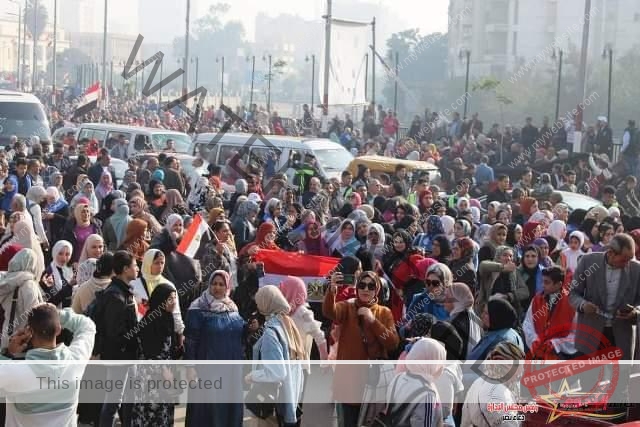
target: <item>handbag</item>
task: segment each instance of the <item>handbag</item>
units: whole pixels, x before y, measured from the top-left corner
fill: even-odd
[[[267,419],[275,414],[276,403],[278,402],[279,398],[280,383],[253,383],[245,398],[245,406],[255,417],[262,419]],[[282,341],[279,332],[274,328],[270,328],[275,332],[279,342],[282,344]],[[258,360],[261,360],[261,348],[258,353]]]

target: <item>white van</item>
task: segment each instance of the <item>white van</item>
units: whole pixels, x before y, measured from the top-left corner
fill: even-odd
[[[86,139],[96,139],[100,148],[104,147],[110,150],[117,144],[118,139],[122,136],[132,144],[129,155],[132,155],[138,152],[153,151],[163,151],[166,147],[166,140],[174,140],[175,153],[182,153],[187,154],[191,144],[191,138],[185,133],[163,129],[132,126],[104,123],[84,123],[79,126],[76,136],[79,143]]]
[[[50,125],[44,107],[37,97],[31,94],[6,90],[0,90],[0,146],[5,147],[9,145],[10,137],[14,134],[20,141],[26,141],[30,140],[32,136],[38,136],[41,142],[50,142],[51,138]]]
[[[239,154],[245,164],[263,160],[274,154],[276,159],[275,172],[286,171],[290,166],[289,160],[297,155],[302,161],[307,153],[313,154],[316,158],[319,171],[323,178],[340,177],[341,172],[346,169],[353,158],[352,154],[341,145],[327,139],[270,135],[266,135],[256,138],[253,134],[239,133],[227,133],[222,135],[215,133],[203,133],[195,136],[190,149],[189,154],[200,157],[210,163],[225,168],[228,160]]]

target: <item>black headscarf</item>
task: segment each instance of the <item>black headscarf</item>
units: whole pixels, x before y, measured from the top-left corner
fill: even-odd
[[[434,258],[439,262],[447,264],[450,260],[451,255],[452,251],[451,248],[451,244],[446,235],[438,235],[433,240],[438,242],[440,246],[440,255]]]
[[[99,219],[104,223],[106,220],[112,216],[114,212],[111,209],[112,202],[117,198],[112,192],[102,199],[101,208],[100,212],[95,216]]]
[[[142,328],[140,338],[145,359],[155,359],[162,351],[167,338],[173,339],[174,331],[174,323],[173,314],[165,310],[167,300],[171,294],[177,290],[167,283],[162,283],[157,285],[150,296],[148,309],[141,323],[145,326]]]
[[[567,221],[567,226],[572,225],[576,226],[577,228],[583,222],[587,214],[587,211],[583,209],[574,209],[570,214]]]
[[[490,322],[489,331],[511,328],[515,328],[517,325],[517,315],[516,311],[513,307],[507,300],[500,298],[490,299],[488,303],[489,324]]]
[[[447,356],[447,360],[465,360],[467,354],[463,354],[463,340],[455,328],[449,322],[441,321],[437,321],[432,327],[430,337],[441,342],[445,345]]]

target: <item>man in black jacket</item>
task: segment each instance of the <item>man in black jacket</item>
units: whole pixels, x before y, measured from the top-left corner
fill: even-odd
[[[503,174],[498,176],[497,181],[497,188],[493,193],[488,194],[487,199],[487,204],[493,201],[497,201],[501,203],[508,203],[511,198],[507,191],[509,187],[510,183],[510,179],[508,175]]]
[[[101,360],[137,360],[137,349],[136,332],[138,323],[137,319],[135,302],[132,289],[128,283],[137,278],[139,272],[136,260],[128,251],[117,251],[114,255],[114,276],[110,284],[100,296],[101,300],[96,309],[96,325],[97,329],[94,353],[100,355]],[[112,391],[106,394],[100,416],[100,426],[111,426],[116,412],[125,390],[120,388],[114,387]],[[133,368],[126,365],[107,366],[107,381],[122,381],[122,384],[127,384],[127,377],[133,374]],[[122,404],[121,421],[123,426],[129,425],[132,404]]]

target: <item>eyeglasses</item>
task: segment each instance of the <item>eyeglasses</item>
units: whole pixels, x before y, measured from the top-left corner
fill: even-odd
[[[435,287],[437,287],[441,285],[441,281],[437,280],[425,280],[425,282],[426,286]]]
[[[366,281],[367,282],[362,282],[358,283],[357,288],[362,290],[367,289],[370,291],[375,291],[376,287],[376,284],[372,282]]]

